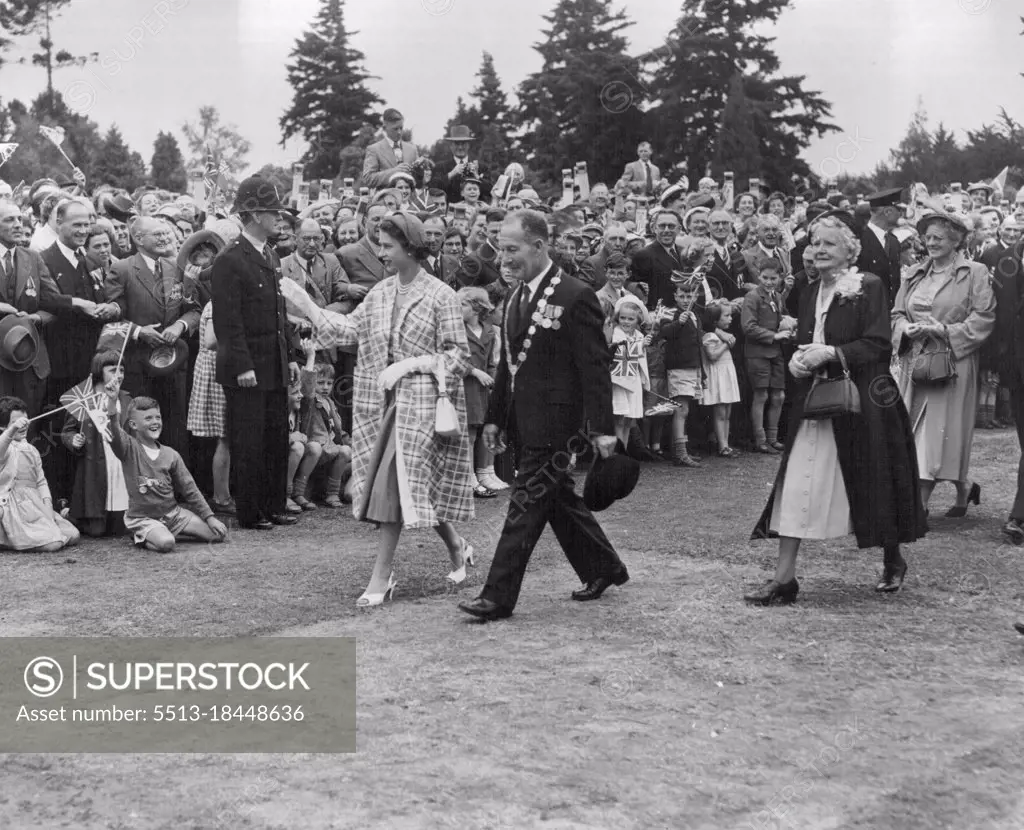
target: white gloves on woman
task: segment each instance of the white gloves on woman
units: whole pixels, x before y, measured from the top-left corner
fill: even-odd
[[[424,355],[404,359],[390,365],[381,373],[378,379],[379,387],[385,391],[390,391],[404,376],[415,373],[433,371],[437,355]]]

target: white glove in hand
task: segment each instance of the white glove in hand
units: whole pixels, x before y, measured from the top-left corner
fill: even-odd
[[[434,367],[435,356],[430,355],[407,358],[390,365],[379,375],[378,384],[382,390],[389,391],[405,376],[413,373],[430,371]]]
[[[810,376],[812,373],[799,359],[800,353],[794,354],[789,363],[789,371],[796,379],[804,379]]]

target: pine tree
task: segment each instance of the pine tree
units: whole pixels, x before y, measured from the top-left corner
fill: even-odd
[[[760,147],[764,178],[774,187],[787,187],[793,175],[807,176],[811,171],[799,155],[814,137],[838,129],[827,121],[832,106],[815,91],[805,90],[803,76],[779,76],[780,63],[772,45],[774,38],[754,33],[768,23],[775,23],[791,0],[684,0],[681,14],[664,46],[643,56],[644,63],[654,66],[648,96],[659,103],[648,112],[656,156],[668,164],[686,160],[691,171],[702,170],[715,156],[729,91],[729,82],[738,71],[744,76],[744,95],[748,101]]]
[[[156,187],[180,193],[185,192],[188,186],[188,178],[184,165],[182,154],[177,141],[171,133],[167,133],[160,131],[156,139],[150,165],[151,173],[151,183]]]
[[[500,130],[506,129],[509,118],[509,110],[507,96],[501,87],[501,83],[496,72],[492,55],[484,50],[481,67],[477,74],[480,84],[472,91],[472,96],[475,101],[481,124],[492,126]]]
[[[131,191],[143,184],[145,179],[145,167],[140,155],[132,153],[124,141],[120,131],[116,125],[112,125],[105,136],[97,158],[93,173],[96,184],[108,184]]]
[[[371,109],[383,101],[365,85],[371,77],[362,69],[363,53],[349,46],[351,34],[345,30],[343,16],[343,0],[322,0],[312,28],[304,33],[290,54],[294,61],[287,65],[289,84],[295,89],[292,105],[279,121],[282,132],[282,145],[294,135],[300,135],[311,145],[304,156],[307,179],[328,178],[338,174],[341,152],[356,141],[365,122],[378,127],[380,118]]]
[[[715,155],[714,167],[721,171],[733,171],[739,190],[745,189],[748,178],[762,176],[763,163],[759,140],[754,128],[754,119],[750,104],[745,95],[742,73],[736,72],[731,80]]]
[[[621,32],[632,24],[623,12],[611,10],[611,0],[559,0],[551,13],[543,18],[550,26],[542,32],[546,40],[533,46],[544,60],[541,70],[527,77],[519,87],[517,123],[524,130],[519,147],[540,179],[539,183],[546,191],[560,187],[561,169],[573,167],[576,161],[587,161],[590,183],[616,181],[626,163],[634,158],[635,145],[644,138],[644,117],[640,107],[646,105],[644,86],[638,78],[639,64],[626,54],[628,42]]]

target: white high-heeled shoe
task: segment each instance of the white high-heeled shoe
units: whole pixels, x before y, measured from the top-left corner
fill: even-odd
[[[471,566],[475,566],[474,557],[474,550],[472,546],[467,543],[465,539],[461,539],[463,547],[463,562],[459,569],[451,572],[445,578],[455,585],[458,585],[465,581],[467,574],[466,569],[467,565]]]
[[[357,600],[357,607],[373,607],[382,605],[384,601],[389,595],[393,601],[395,589],[397,586],[393,571],[389,576],[388,584],[384,592],[375,594],[364,592]]]

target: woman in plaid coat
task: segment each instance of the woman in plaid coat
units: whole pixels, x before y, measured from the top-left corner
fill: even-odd
[[[354,515],[357,519],[380,523],[381,537],[372,580],[356,604],[362,607],[379,605],[395,588],[392,565],[401,529],[434,527],[445,542],[454,567],[448,578],[457,585],[465,579],[465,564],[472,564],[472,549],[449,523],[474,518],[470,450],[466,436],[466,415],[463,379],[469,368],[469,350],[458,297],[450,287],[426,273],[418,264],[425,247],[422,223],[414,215],[398,213],[387,217],[381,225],[381,258],[391,275],[376,285],[350,315],[333,314],[306,302],[305,292],[281,283],[289,307],[313,321],[318,348],[358,345],[358,360],[354,375],[352,465]],[[448,395],[457,410],[461,434],[453,438],[438,437],[434,429],[438,390],[434,372],[443,364]]]

